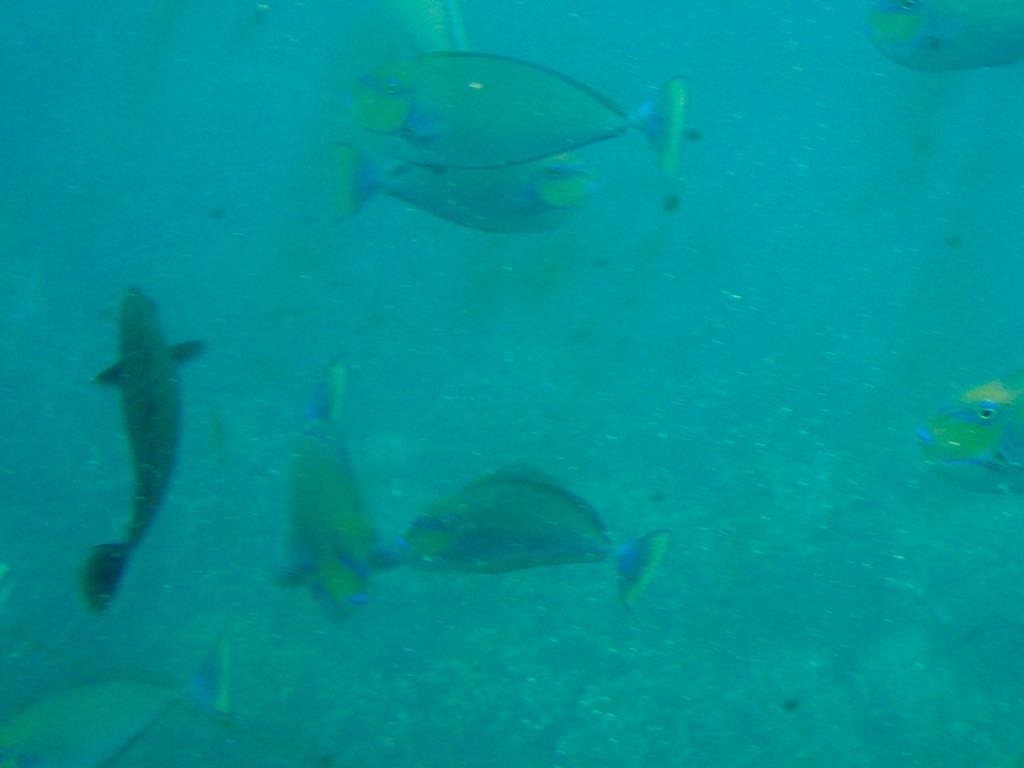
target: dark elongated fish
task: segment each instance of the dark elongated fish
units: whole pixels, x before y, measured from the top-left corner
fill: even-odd
[[[129,557],[144,537],[162,502],[173,472],[180,429],[180,407],[176,365],[198,355],[203,349],[202,343],[194,341],[171,346],[165,343],[159,324],[156,305],[135,288],[128,288],[121,303],[119,324],[120,342],[120,360],[95,378],[98,383],[120,387],[124,427],[132,451],[134,474],[132,514],[120,541],[95,546],[81,569],[80,584],[84,596],[91,609],[104,610],[115,595]]]
[[[590,504],[535,468],[514,464],[469,483],[457,493],[438,502],[412,523],[400,543],[400,553],[391,555],[420,567],[466,572],[495,573],[561,564],[598,562],[614,556],[618,566],[620,598],[627,607],[632,607],[649,583],[667,548],[669,532],[653,531],[623,547],[615,547],[601,519]],[[380,565],[389,565],[386,554],[381,556]]]

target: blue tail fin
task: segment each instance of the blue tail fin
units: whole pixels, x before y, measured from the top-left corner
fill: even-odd
[[[231,717],[230,682],[232,655],[230,641],[222,636],[215,648],[206,658],[190,682],[189,691],[190,698],[200,710],[225,720]]]
[[[656,98],[644,105],[633,118],[637,125],[649,139],[657,154],[659,166],[666,175],[673,177],[677,175],[680,163],[681,148],[685,133],[685,118],[687,102],[687,94],[686,83],[682,77],[675,77],[663,84]]]
[[[649,585],[666,552],[671,534],[665,530],[658,530],[646,534],[622,548],[618,556],[619,584],[620,599],[625,607],[632,608]]]

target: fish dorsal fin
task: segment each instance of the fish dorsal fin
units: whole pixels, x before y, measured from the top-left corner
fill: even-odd
[[[586,518],[594,529],[603,532],[607,529],[597,512],[588,501],[566,488],[551,476],[531,465],[523,463],[516,463],[502,467],[472,485],[478,485],[494,482],[509,482],[532,486],[559,497],[572,504],[574,508]]]
[[[180,364],[191,360],[201,355],[205,350],[206,346],[204,342],[197,340],[192,340],[175,344],[170,347],[171,354],[174,362]]]

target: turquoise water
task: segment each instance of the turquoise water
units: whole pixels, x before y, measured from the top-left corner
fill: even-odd
[[[550,766],[1006,766],[1024,751],[1022,500],[949,486],[920,465],[914,428],[955,392],[1019,366],[1022,229],[1021,67],[953,73],[913,73],[886,60],[866,42],[860,5],[746,1],[696,3],[466,0],[466,24],[473,47],[547,64],[633,108],[673,74],[688,77],[695,140],[685,144],[679,211],[663,210],[666,183],[639,133],[585,149],[602,188],[573,222],[550,233],[503,235],[465,230],[382,196],[347,223],[334,219],[324,151],[344,135],[345,86],[397,52],[392,33],[369,2],[144,2],[11,2],[0,40],[4,117],[0,124],[0,380],[2,428],[0,558],[13,568],[13,594],[0,611],[0,713],[76,683],[119,676],[184,681],[222,632],[234,638],[236,725],[226,730],[189,711],[172,711],[119,760],[119,765]],[[340,355],[349,367],[346,434],[365,497],[387,539],[436,498],[512,460],[538,465],[596,505],[618,541],[664,526],[675,534],[663,568],[634,612],[621,610],[607,563],[484,577],[399,570],[375,578],[369,605],[347,624],[328,623],[305,594],[273,585],[285,555],[287,454],[327,363]],[[169,340],[205,339],[208,353],[182,371],[185,425],[173,487],[112,608],[100,617],[84,609],[74,582],[85,551],[118,531],[129,504],[130,466],[115,396],[90,382],[116,355],[116,302],[129,283],[157,299]]]

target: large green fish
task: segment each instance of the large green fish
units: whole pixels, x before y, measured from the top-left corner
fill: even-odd
[[[120,756],[170,708],[180,701],[190,701],[202,710],[223,717],[230,715],[228,687],[229,667],[229,646],[223,641],[210,656],[185,690],[131,681],[109,681],[72,688],[35,702],[0,724],[0,768],[98,768],[109,765]]]
[[[356,125],[378,138],[388,154],[410,163],[445,168],[474,168],[502,166],[534,161],[622,135],[634,127],[644,132],[655,146],[662,169],[670,175],[677,171],[686,97],[684,84],[678,77],[667,82],[656,98],[631,115],[600,93],[553,70],[521,60],[482,53],[462,52],[431,52],[384,67],[359,79],[351,91],[351,106]]]
[[[1002,379],[994,380],[968,390],[962,394],[954,404],[938,413],[918,433],[920,442],[928,457],[940,464],[958,467],[973,466],[995,471],[1004,477],[1018,474],[1024,479],[1024,371],[1018,371]]]
[[[529,466],[511,465],[471,482],[454,495],[438,501],[412,523],[401,541],[397,558],[421,567],[466,572],[495,573],[562,564],[597,562],[615,555],[618,563],[620,599],[631,608],[648,585],[667,548],[668,531],[654,531],[621,548],[615,548],[601,519],[591,505],[543,473]]]
[[[924,70],[954,70],[1007,65],[1024,59],[1024,3],[1020,0],[870,0],[868,12],[869,37],[878,49],[889,58],[909,68]]]
[[[335,621],[346,618],[360,605],[366,602],[370,563],[376,544],[376,534],[371,518],[366,512],[355,482],[339,424],[345,381],[345,369],[336,364],[331,370],[328,400],[293,445],[289,470],[289,548],[290,562],[283,580],[286,585],[305,586],[326,615]]]
[[[495,168],[436,168],[406,163],[387,172],[379,172],[367,156],[347,144],[338,148],[337,157],[340,174],[338,209],[343,216],[353,215],[374,191],[379,190],[434,215],[465,227],[492,232],[527,232],[553,229],[566,223],[590,196],[595,184],[586,166],[565,154],[527,163]]]
[[[80,576],[82,592],[89,606],[95,610],[105,609],[116,593],[128,559],[145,535],[163,500],[173,472],[180,429],[180,406],[178,390],[177,364],[199,355],[204,345],[195,341],[169,346],[165,343],[160,327],[156,305],[135,288],[128,288],[121,303],[119,323],[120,360],[95,378],[98,383],[120,388],[124,428],[130,444],[134,471],[134,489],[131,515],[121,540],[94,547],[83,566]]]

